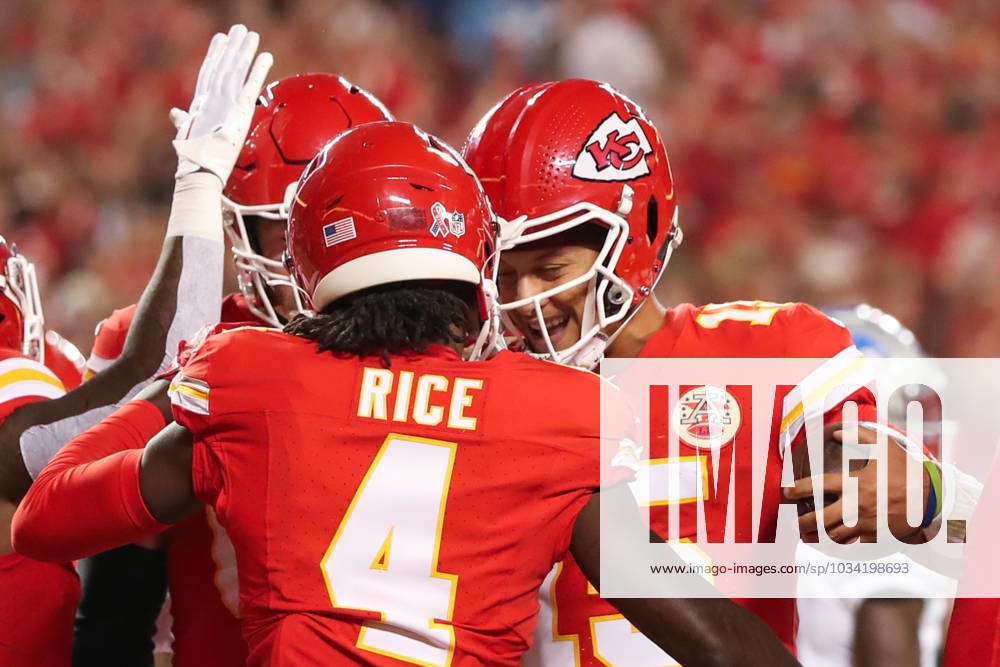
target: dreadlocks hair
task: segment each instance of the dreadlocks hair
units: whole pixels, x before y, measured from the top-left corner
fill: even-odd
[[[418,283],[395,283],[369,288],[333,301],[313,317],[298,315],[284,327],[283,332],[315,341],[320,352],[328,351],[338,355],[381,356],[386,365],[390,365],[390,355],[408,351],[423,352],[431,344],[464,344],[478,332],[475,290],[473,285],[451,281],[422,281]]]

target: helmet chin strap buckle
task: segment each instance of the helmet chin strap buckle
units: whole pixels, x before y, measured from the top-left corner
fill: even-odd
[[[522,215],[509,220],[499,216],[495,216],[499,230],[497,236],[497,250],[509,249],[512,245],[512,242],[516,240],[522,235],[525,224],[528,220],[528,215]]]
[[[622,193],[616,214],[622,217],[626,217],[631,212],[633,205],[634,190],[627,184],[623,186]]]
[[[602,361],[607,344],[609,338],[602,333],[598,333],[590,340],[574,353],[565,363],[592,371]]]

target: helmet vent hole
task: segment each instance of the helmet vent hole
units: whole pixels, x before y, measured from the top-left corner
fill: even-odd
[[[340,195],[326,204],[325,209],[327,210],[335,206],[340,203],[343,198],[343,195]]]
[[[659,223],[658,208],[658,204],[655,197],[650,197],[647,208],[647,237],[651,246],[657,237]]]
[[[357,94],[360,92],[360,88],[356,85],[352,85],[349,90],[350,94],[355,95],[353,94]]]
[[[426,191],[430,192],[433,191],[433,188],[420,184],[411,182],[410,184],[412,188],[422,191]]]

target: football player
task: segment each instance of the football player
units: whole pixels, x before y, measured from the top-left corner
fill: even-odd
[[[256,55],[259,36],[238,24],[227,33],[214,36],[199,75],[190,110],[171,112],[179,128],[174,144],[178,159],[174,196],[159,264],[144,293],[121,357],[104,371],[77,389],[52,400],[28,403],[11,412],[0,428],[0,529],[0,535],[8,536],[13,504],[24,494],[32,478],[61,446],[135,395],[157,370],[173,358],[180,340],[190,336],[207,322],[218,321],[224,258],[220,199],[222,189],[242,147],[258,95],[272,60],[269,53]],[[10,550],[9,540],[0,541],[0,553]]]
[[[792,357],[828,359],[805,380],[812,386],[837,385],[836,394],[826,398],[832,409],[802,402],[801,392],[782,390],[775,398],[775,417],[759,535],[738,534],[737,539],[772,541],[782,494],[779,471],[783,443],[802,443],[806,418],[819,415],[828,423],[840,420],[843,401],[856,402],[862,419],[874,421],[875,407],[860,354],[843,327],[807,304],[746,301],[698,306],[684,304],[665,310],[652,293],[672,254],[682,241],[674,183],[661,137],[638,105],[607,84],[582,80],[530,84],[515,91],[491,109],[470,133],[463,154],[480,178],[502,223],[498,287],[507,330],[522,338],[529,352],[562,363],[592,368],[604,357]],[[671,660],[599,598],[570,559],[547,578],[542,596],[557,607],[539,624],[532,665],[661,665]],[[665,475],[671,466],[698,466],[698,474],[679,474],[689,488],[672,489],[674,498],[699,498],[699,479],[720,478],[719,492],[705,499],[708,530],[725,527],[730,469],[737,476],[751,465],[752,456],[734,456],[734,450],[751,452],[751,409],[749,388],[727,387],[716,402],[727,425],[720,444],[716,430],[681,429],[680,444],[684,461],[668,461],[666,432],[649,444],[650,465]],[[796,620],[794,599],[740,599],[766,621],[791,650],[794,646]],[[855,528],[842,525],[839,501],[824,513],[830,538],[841,541],[857,539],[865,521]],[[657,530],[666,530],[668,498],[652,498],[652,521]],[[681,537],[694,535],[696,503],[681,504]],[[751,503],[736,503],[737,532],[745,525]],[[890,505],[892,522],[905,521],[905,503]],[[680,400],[705,398],[705,387],[690,387]],[[720,451],[717,471],[713,463],[709,445]],[[815,512],[802,517],[803,525],[815,525]]]
[[[516,665],[530,641],[538,587],[554,560],[569,549],[597,582],[598,502],[614,502],[623,522],[637,509],[625,485],[634,461],[628,413],[601,429],[596,409],[601,380],[593,375],[505,351],[484,362],[465,362],[459,353],[471,345],[473,357],[491,341],[489,283],[482,278],[494,246],[492,213],[477,179],[450,146],[406,123],[381,122],[361,125],[334,139],[305,170],[290,212],[289,244],[297,280],[317,315],[294,319],[283,331],[249,326],[222,332],[196,346],[171,384],[172,415],[146,399],[136,400],[62,450],[39,476],[15,515],[13,537],[16,549],[48,559],[81,554],[151,534],[209,503],[232,541],[239,566],[241,622],[253,665],[365,664]],[[797,664],[760,620],[727,599],[679,600],[617,600],[633,622],[693,665],[760,665]],[[536,414],[507,399],[516,393],[524,405],[545,405]],[[75,510],[83,497],[101,501]],[[720,622],[728,629],[726,638],[713,631]],[[598,493],[602,463],[608,473]]]
[[[46,340],[42,311],[33,265],[0,236],[0,421],[22,405],[65,395],[66,387],[79,385],[80,371],[70,358]],[[80,591],[76,572],[70,563],[41,563],[11,552],[0,557],[0,664],[13,667],[46,664],[70,664],[73,620]],[[0,542],[9,542],[8,530],[0,538]]]
[[[902,555],[894,555],[890,562],[907,563],[910,574],[905,577],[874,574],[848,581],[836,578],[800,580],[798,607],[800,619],[797,642],[799,659],[811,667],[862,667],[888,665],[919,665],[925,667],[937,665],[943,642],[944,621],[950,605],[948,600],[937,598],[920,599],[933,589],[948,590],[947,578]],[[858,349],[869,359],[903,358],[901,370],[925,355],[913,333],[892,316],[866,304],[851,307],[823,309],[827,314],[847,326]],[[925,420],[923,425],[924,443],[933,452],[940,453],[941,424],[939,404],[925,391],[918,391],[915,385],[908,385],[906,394],[888,404],[888,418],[891,423],[905,426],[907,404],[915,399],[921,403]],[[838,561],[803,543],[798,548],[805,562]],[[902,377],[893,383],[898,387],[907,384]],[[933,371],[932,361],[924,366]]]
[[[384,105],[366,91],[335,75],[318,73],[288,77],[267,85],[258,101],[248,136],[223,192],[224,222],[236,268],[240,291],[226,296],[222,302],[221,321],[279,328],[303,308],[297,291],[293,289],[282,259],[285,249],[285,229],[291,192],[307,163],[338,133],[363,123],[393,119]],[[237,618],[238,597],[236,569],[232,546],[211,509],[207,507],[174,526],[168,533],[167,563],[173,623],[173,667],[208,665],[238,667],[246,663],[246,645],[240,634]],[[93,350],[87,362],[87,372],[92,375],[104,369],[121,354],[136,305],[115,311],[98,326]],[[93,619],[94,633],[105,636],[121,624],[113,621],[128,611],[119,607],[115,618]],[[120,567],[121,553],[108,554],[109,568]],[[97,655],[107,651],[106,640],[94,648]]]

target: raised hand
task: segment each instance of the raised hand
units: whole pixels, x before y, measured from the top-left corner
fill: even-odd
[[[234,165],[248,131],[255,103],[273,61],[271,53],[263,52],[254,58],[259,44],[259,35],[238,24],[233,26],[227,35],[218,33],[213,37],[200,70],[193,98],[189,110],[171,109],[171,119],[178,130],[173,144],[178,156],[177,178],[198,171],[207,171],[214,174],[225,184]]]

